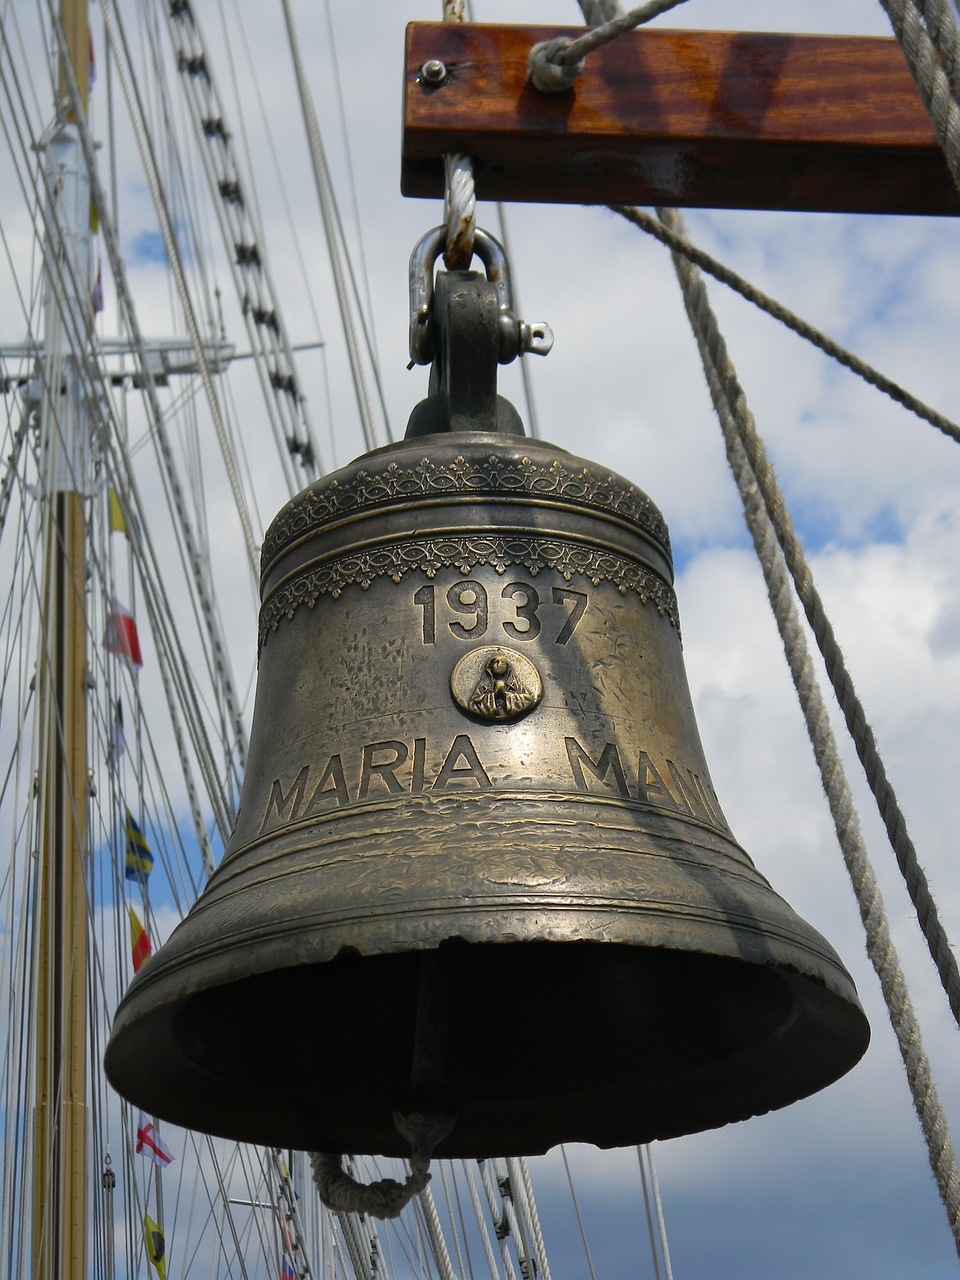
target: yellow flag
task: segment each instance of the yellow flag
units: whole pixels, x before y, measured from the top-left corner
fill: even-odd
[[[115,489],[111,487],[109,490],[109,523],[111,532],[119,532],[126,535],[128,531],[119,499],[118,495]]]
[[[147,1255],[149,1260],[155,1268],[161,1280],[165,1280],[165,1242],[163,1233],[158,1224],[145,1214],[144,1219],[144,1232]]]

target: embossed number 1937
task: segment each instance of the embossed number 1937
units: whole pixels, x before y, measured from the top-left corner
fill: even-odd
[[[445,605],[455,619],[447,622],[450,632],[459,639],[474,640],[483,636],[491,624],[491,607],[487,589],[477,580],[460,580],[445,592]],[[499,620],[500,627],[513,641],[528,641],[537,638],[541,632],[540,607],[552,608],[550,604],[544,606],[537,591],[527,582],[509,582],[501,589],[500,596],[511,616]],[[568,643],[588,604],[587,594],[564,587],[553,586],[552,591],[552,605],[564,609],[564,618],[553,640],[561,645]],[[423,643],[436,644],[437,612],[436,590],[432,584],[426,584],[415,593],[413,600],[423,611]],[[495,600],[494,611],[500,612]]]

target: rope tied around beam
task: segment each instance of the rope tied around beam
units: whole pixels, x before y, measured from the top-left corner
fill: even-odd
[[[593,28],[584,35],[576,39],[561,37],[534,45],[529,54],[530,79],[535,88],[545,93],[559,93],[571,88],[583,69],[585,56],[621,35],[686,2],[686,0],[648,0],[642,4]],[[598,15],[604,18],[617,9],[616,0],[587,0],[588,8],[584,10],[586,21],[591,23]]]

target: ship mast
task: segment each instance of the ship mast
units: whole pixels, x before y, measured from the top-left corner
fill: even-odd
[[[61,59],[56,120],[43,142],[48,196],[41,429],[49,498],[45,519],[43,626],[38,672],[40,732],[38,770],[39,824],[38,939],[34,1156],[33,1280],[86,1280],[87,1177],[86,1050],[87,891],[86,886],[88,777],[85,690],[87,662],[85,507],[89,485],[89,415],[80,385],[82,353],[90,340],[93,319],[89,188],[75,116],[67,104],[67,74]],[[60,0],[60,19],[73,72],[85,112],[89,85],[89,40],[86,0]]]

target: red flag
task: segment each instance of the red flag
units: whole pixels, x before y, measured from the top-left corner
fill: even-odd
[[[134,669],[142,668],[143,663],[135,619],[129,611],[116,600],[113,603],[113,610],[108,616],[104,640],[107,651],[121,657]]]
[[[93,292],[93,311],[95,315],[104,310],[104,299],[102,279],[102,268],[98,262],[98,270],[97,277]]]
[[[133,964],[134,972],[138,973],[144,962],[152,953],[152,945],[145,928],[132,908],[128,908],[130,917],[130,926]]]

